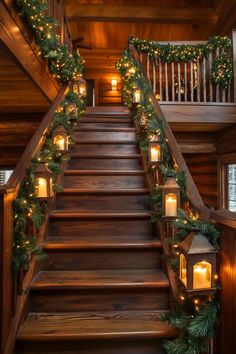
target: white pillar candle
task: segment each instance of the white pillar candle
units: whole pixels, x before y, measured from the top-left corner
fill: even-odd
[[[66,150],[66,146],[64,145],[66,145],[65,138],[61,136],[56,136],[54,140],[54,144],[56,145],[58,150]]]
[[[151,162],[156,162],[160,161],[160,150],[159,146],[152,146],[151,149]]]
[[[140,101],[140,90],[136,90],[134,93],[134,101],[135,103],[139,103]]]
[[[193,288],[195,289],[199,289],[208,288],[211,286],[210,281],[207,276],[207,271],[208,271],[207,267],[199,265],[198,266],[194,266],[193,275]]]
[[[46,179],[42,178],[38,178],[37,181],[37,196],[41,198],[46,198],[47,196],[47,183]]]
[[[170,216],[168,217],[177,216],[177,199],[175,195],[173,194],[169,195],[168,193],[165,198],[165,216]]]

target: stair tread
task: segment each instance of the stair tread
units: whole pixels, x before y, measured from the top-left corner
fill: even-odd
[[[94,153],[92,154],[88,152],[88,153],[70,153],[71,159],[75,159],[77,158],[82,159],[80,158],[93,159],[102,159],[100,160],[109,159],[137,159],[141,158],[141,154],[137,153],[138,154],[117,154],[111,153],[113,154],[95,155]],[[91,142],[87,143],[90,144]],[[85,142],[84,144],[86,144]]]
[[[74,132],[115,132],[135,132],[136,130],[135,128],[131,127],[102,127],[104,126],[98,127],[84,127],[78,126],[80,127],[74,128]]]
[[[109,311],[105,312],[82,312],[72,313],[68,312],[62,313],[30,313],[23,324],[18,333],[17,341],[34,341],[39,340],[44,341],[57,340],[61,341],[66,340],[85,340],[100,339],[145,338],[167,338],[175,335],[175,331],[165,322],[160,321],[160,316],[165,312],[161,311],[144,311],[130,312],[122,311],[118,312]]]
[[[66,217],[73,218],[81,218],[112,218],[146,218],[150,217],[150,212],[148,211],[113,211],[107,210],[91,211],[69,210],[58,210],[56,209],[51,212],[50,217],[53,218],[58,218],[62,217],[62,218]]]
[[[88,189],[80,188],[63,188],[61,192],[58,192],[58,194],[127,194],[125,195],[134,194],[147,194],[149,193],[149,189],[147,188],[138,188],[132,189],[128,188],[118,189],[107,189],[101,188],[103,189],[98,189],[86,188]]]
[[[132,123],[132,119],[128,118],[122,118],[124,117],[118,118],[120,117],[113,118],[95,117],[90,117],[92,116],[88,117],[82,118],[80,122],[83,123],[117,123]]]
[[[66,289],[87,288],[103,288],[107,287],[114,288],[125,288],[136,287],[134,288],[151,287],[166,288],[170,286],[167,278],[164,273],[160,270],[97,270],[95,271],[91,270],[85,271],[71,270],[61,271],[49,270],[47,271],[40,271],[34,279],[32,283],[32,289],[49,289],[62,288]]]
[[[118,236],[114,238],[110,237],[107,235],[94,236],[92,239],[87,237],[87,235],[83,236],[85,237],[80,236],[79,238],[64,236],[66,237],[60,237],[52,236],[54,237],[49,237],[44,241],[43,245],[44,249],[48,250],[53,249],[93,249],[116,248],[114,249],[120,248],[124,249],[125,248],[161,248],[161,244],[160,240],[149,237],[150,238],[145,238],[142,236],[137,236],[128,238],[127,236]]]
[[[63,173],[66,175],[144,175],[145,173],[145,171],[141,170],[101,170],[84,170],[72,169],[68,169]]]

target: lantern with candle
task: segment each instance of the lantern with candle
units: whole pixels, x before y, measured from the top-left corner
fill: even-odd
[[[136,104],[140,103],[141,97],[141,92],[139,88],[135,87],[132,89],[133,97],[133,103]]]
[[[42,200],[50,199],[53,195],[53,187],[52,172],[49,170],[44,162],[40,162],[35,172],[35,191],[36,197]]]
[[[53,144],[55,144],[57,148],[60,152],[67,152],[68,150],[68,138],[66,130],[64,127],[65,126],[58,126],[57,128],[53,130],[52,136]]]
[[[207,239],[206,236],[201,233],[197,232],[191,232],[187,238],[183,242],[179,244],[180,254],[180,273],[179,275],[180,279],[185,286],[189,292],[194,294],[204,292],[211,292],[215,290],[217,276],[216,273],[216,256],[217,252]]]
[[[162,152],[161,143],[159,135],[158,136],[157,134],[152,136],[150,141],[149,144],[149,163],[152,165],[156,165],[162,162]]]
[[[177,183],[172,175],[169,175],[166,182],[163,187],[162,192],[163,215],[163,217],[172,219],[177,217],[178,209],[179,207],[180,209],[180,187]]]

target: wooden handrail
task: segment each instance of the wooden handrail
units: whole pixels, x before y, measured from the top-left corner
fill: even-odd
[[[228,210],[215,210],[217,211],[212,211],[210,214],[210,218],[216,222],[217,223],[223,225],[225,225],[233,229],[236,229],[236,213]]]
[[[32,159],[40,149],[43,143],[43,138],[50,128],[53,118],[55,110],[58,105],[63,98],[66,90],[66,86],[64,86],[59,92],[56,98],[52,104],[49,110],[44,117],[40,124],[38,128],[32,137],[26,149],[17,164],[7,184],[0,187],[0,194],[11,193],[13,192],[17,194],[20,187],[22,181],[25,175],[26,170],[29,166]]]
[[[175,161],[179,167],[185,172],[187,182],[187,191],[190,198],[191,202],[198,212],[201,217],[205,219],[210,219],[210,210],[205,206],[198,190],[195,184],[188,168],[177,143],[167,121],[156,98],[154,92],[153,94],[153,90],[150,95],[150,98],[153,104],[154,110],[158,117],[164,124],[165,135],[168,140],[170,150]],[[138,53],[133,45],[130,45],[130,50],[133,56],[138,64],[141,71],[145,79],[147,84],[149,84],[148,80],[145,76],[143,70],[142,65],[139,59]]]

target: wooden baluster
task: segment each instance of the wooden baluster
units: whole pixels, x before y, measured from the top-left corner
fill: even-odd
[[[200,65],[199,58],[197,58],[197,101],[200,102],[200,95],[201,97],[200,92],[201,87],[200,76]]]
[[[171,63],[172,80],[172,101],[175,101],[175,85],[174,70],[175,70],[174,66],[174,62]]]
[[[155,95],[156,93],[156,67],[155,62],[156,58],[155,60],[154,58],[152,67],[153,69],[153,91]]]
[[[142,51],[140,51],[139,55],[140,53],[140,62],[142,63],[143,62],[143,58]]]
[[[224,88],[222,88],[222,102],[225,102],[226,100],[226,89]]]
[[[231,85],[230,83],[227,89],[227,102],[231,102]]]
[[[187,96],[187,92],[188,88],[187,81],[187,64],[188,63],[184,62],[184,84],[185,88],[184,95],[184,100],[186,103],[188,99]]]
[[[203,72],[202,70],[203,76],[203,101],[206,102],[206,59],[204,56],[203,61]]]
[[[236,103],[236,30],[233,30],[232,33],[232,41],[233,49],[232,47],[233,61],[233,91],[234,89],[233,98],[233,102]]]
[[[191,60],[190,65],[190,82],[191,98],[191,102],[195,101],[194,100],[194,84],[193,79],[194,81],[193,68],[193,63]]]
[[[168,65],[169,64],[165,63],[165,87],[166,95],[165,93],[166,101],[169,101],[169,93],[168,78]]]
[[[147,77],[150,82],[150,72],[149,74],[150,66],[150,62],[148,54],[147,57]]]
[[[212,52],[210,52],[209,55],[209,101],[212,102],[213,102],[213,85],[211,80],[211,76],[212,62]]]
[[[216,87],[216,102],[220,102],[220,95],[219,84],[217,84]],[[219,50],[219,48],[217,48],[216,51],[216,57],[218,57],[220,53]]]
[[[162,65],[160,57],[159,58],[159,73],[160,89],[160,101],[164,100],[163,99],[162,84]]]
[[[180,93],[181,85],[181,78],[180,75],[181,77],[180,72],[181,74],[180,69],[180,63],[178,63],[178,100],[180,103],[181,99],[181,91]]]

